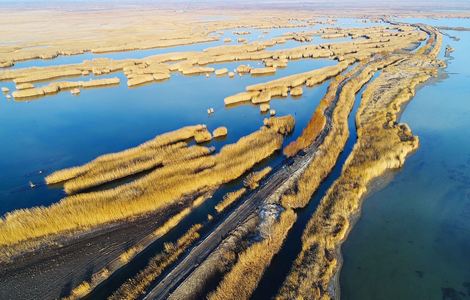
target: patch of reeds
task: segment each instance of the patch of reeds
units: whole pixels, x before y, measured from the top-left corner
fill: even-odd
[[[64,298],[64,299],[69,300],[75,299],[79,299],[81,298],[90,292],[91,288],[88,282],[85,281],[80,284],[72,290],[70,295],[69,296]]]
[[[353,106],[356,94],[365,83],[370,80],[376,71],[397,61],[397,57],[393,57],[373,62],[368,65],[356,76],[350,79],[343,87],[340,94],[335,108],[333,112],[331,128],[323,142],[319,147],[315,156],[308,166],[304,171],[298,181],[294,190],[290,193],[284,194],[280,202],[286,207],[303,207],[307,204],[315,190],[316,190],[321,182],[329,173],[335,164],[338,157],[343,149],[349,135],[348,120],[348,116]],[[357,71],[364,67],[360,65],[347,76],[351,76]]]
[[[420,24],[419,23],[418,27],[422,30],[428,34],[428,38],[425,44],[416,51],[417,54],[426,54],[430,57],[433,58],[437,58],[438,55],[442,46],[442,34],[435,28],[431,26]]]
[[[286,115],[288,116],[278,117],[273,117],[267,118],[263,120],[264,124],[267,128],[271,129],[281,134],[287,134],[291,132],[294,128],[295,124],[295,120],[293,116],[291,115]]]
[[[90,281],[80,283],[88,287],[88,291],[81,289],[80,298],[86,295],[105,280],[117,270],[130,261],[139,253],[152,243],[154,241],[162,236],[179,224],[180,221],[190,213],[192,208],[199,206],[206,199],[212,194],[212,190],[195,199],[191,207],[185,208],[170,218],[149,235],[146,236],[130,248],[125,251],[115,259],[111,260],[107,265],[98,272],[94,273]],[[76,298],[72,292],[69,298]],[[80,285],[76,288],[80,289]]]
[[[226,194],[225,196],[224,194],[223,200],[215,206],[216,211],[219,213],[226,209],[228,207],[233,203],[239,199],[246,191],[246,188],[241,188],[237,190]]]
[[[259,186],[259,182],[272,171],[272,168],[268,166],[259,171],[250,173],[245,179],[244,181],[244,185],[248,188],[252,189],[252,190],[257,188]]]
[[[344,79],[344,76],[339,75],[334,79],[332,80],[328,88],[327,92],[320,102],[306,127],[303,130],[301,135],[294,141],[293,141],[283,149],[283,154],[289,157],[296,155],[300,150],[305,149],[312,144],[325,127],[326,123],[325,111],[331,104],[334,101],[338,87],[340,81]]]
[[[337,64],[333,66],[329,66],[314,70],[302,73],[292,75],[273,80],[265,83],[262,83],[250,86],[246,88],[248,92],[253,91],[257,91],[268,90],[272,88],[281,87],[288,87],[290,88],[300,86],[306,83],[309,87],[322,82],[329,78],[336,76],[345,70],[350,65],[356,61],[353,59],[348,59]]]
[[[143,246],[139,245],[137,245],[135,246],[130,248],[123,253],[119,256],[119,260],[123,263],[127,263],[133,258],[140,252],[143,250]]]
[[[254,244],[240,254],[237,262],[231,270],[224,277],[215,291],[207,298],[211,300],[240,299],[249,299],[251,295],[261,279],[264,272],[269,265],[273,257],[280,249],[288,232],[296,220],[297,216],[293,210],[289,209],[282,212],[278,221],[274,224],[268,237]]]
[[[104,224],[138,216],[146,213],[164,209],[185,196],[216,187],[239,177],[256,164],[282,147],[283,136],[273,129],[265,127],[240,139],[237,143],[224,146],[218,154],[200,157],[189,160],[177,162],[166,167],[161,167],[138,179],[111,189],[80,194],[69,196],[50,206],[19,210],[7,214],[0,221],[0,247],[12,245],[47,236],[89,229]],[[98,161],[118,163],[120,157],[126,162],[139,150],[132,149],[100,158]],[[62,179],[77,176],[85,171],[89,171],[94,165],[94,163],[78,169],[59,177]],[[284,118],[286,124],[290,122],[290,118]]]
[[[195,125],[186,127],[160,135],[151,140],[140,145],[120,152],[103,155],[84,165],[60,170],[53,173],[46,177],[46,184],[53,184],[61,182],[65,182],[64,187],[66,191],[75,191],[132,175],[155,167],[158,165],[163,165],[163,160],[169,161],[175,159],[179,160],[186,158],[184,155],[189,155],[189,158],[196,153],[200,155],[207,153],[207,149],[200,147],[195,148],[195,153],[185,153],[187,149],[186,145],[183,141],[193,137],[199,131],[204,129],[204,125]],[[179,154],[183,154],[182,158]]]
[[[247,239],[249,235],[255,231],[259,221],[258,216],[252,215],[248,220],[241,224],[229,234],[213,252],[197,267],[181,285],[177,287],[175,291],[169,296],[169,300],[187,300],[204,299],[207,293],[207,286],[212,282],[222,277],[226,272],[230,270],[236,261],[237,257],[237,253],[242,253],[248,245]]]

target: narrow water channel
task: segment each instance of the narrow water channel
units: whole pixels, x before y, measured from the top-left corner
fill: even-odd
[[[301,236],[306,226],[316,209],[319,202],[323,197],[334,182],[341,175],[342,167],[352,150],[357,139],[355,119],[357,110],[360,104],[360,100],[364,91],[370,82],[374,80],[381,72],[377,71],[369,82],[365,84],[357,94],[353,108],[348,118],[348,124],[350,131],[344,150],[340,155],[332,171],[320,185],[305,208],[296,210],[297,216],[297,221],[289,232],[287,237],[280,251],[273,259],[270,265],[267,269],[262,279],[253,294],[251,299],[255,300],[270,299],[274,297],[278,292],[289,272],[293,263],[300,252],[302,245]]]

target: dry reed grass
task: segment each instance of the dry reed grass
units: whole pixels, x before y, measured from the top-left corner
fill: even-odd
[[[54,172],[46,177],[46,184],[53,184],[66,181],[83,176],[93,177],[90,175],[99,173],[103,176],[111,178],[109,179],[95,179],[101,183],[131,175],[149,169],[163,162],[158,159],[154,159],[155,156],[160,157],[164,154],[170,155],[175,148],[181,148],[187,145],[183,143],[176,143],[192,138],[196,133],[205,127],[202,125],[186,127],[160,135],[151,140],[140,145],[123,151],[103,155],[82,166],[64,169]],[[112,175],[111,173],[116,169],[123,169],[128,171],[121,174]]]
[[[272,168],[268,166],[259,171],[250,173],[245,179],[244,181],[244,185],[248,188],[252,189],[252,190],[257,188],[259,186],[259,182],[272,171]]]
[[[190,213],[191,209],[198,206],[213,193],[211,191],[200,196],[192,202],[192,206],[184,209],[169,219],[151,234],[145,237],[136,244],[121,254],[118,258],[111,261],[102,269],[94,274],[89,282],[82,282],[82,285],[88,286],[88,290],[81,289],[80,298],[84,296],[109,277],[115,271],[127,263],[154,241],[162,236],[175,227],[186,216]],[[74,298],[73,292],[70,296],[70,298]],[[80,285],[76,288],[80,290]]]
[[[75,299],[79,299],[83,297],[89,293],[91,289],[91,288],[88,282],[82,282],[81,284],[74,288],[69,296],[64,298],[64,299],[69,300]]]
[[[327,92],[320,102],[306,127],[303,129],[302,133],[296,140],[292,142],[284,148],[283,152],[285,156],[291,157],[298,153],[300,150],[305,149],[312,144],[324,128],[326,124],[326,118],[324,114],[326,109],[331,105],[332,101],[334,101],[338,87],[340,81],[344,79],[344,76],[339,75],[334,79],[332,80],[328,88]]]
[[[263,122],[265,126],[266,127],[275,131],[283,135],[286,134],[290,133],[293,129],[295,125],[295,120],[293,116],[292,115],[289,115],[281,117],[276,117],[264,118]]]
[[[380,76],[364,92],[362,102],[356,118],[358,129],[358,141],[343,168],[341,176],[330,188],[321,201],[317,210],[310,220],[302,236],[302,249],[281,289],[278,299],[320,298],[329,299],[333,296],[327,291],[331,281],[338,269],[337,251],[350,229],[350,219],[360,208],[362,196],[366,193],[369,182],[389,169],[401,167],[408,154],[418,147],[419,142],[406,125],[397,124],[396,119],[402,104],[410,100],[413,96],[417,85],[429,79],[430,74],[437,74],[437,65],[431,52],[424,62],[421,54],[408,57],[397,65],[386,68]]]
[[[312,86],[316,84],[320,83],[329,78],[336,76],[345,70],[350,65],[356,61],[353,59],[348,59],[337,64],[333,66],[324,67],[319,69],[302,73],[292,75],[277,79],[264,83],[249,86],[245,89],[249,92],[256,91],[268,90],[272,88],[283,87],[287,87],[292,88],[303,85],[308,82],[307,85]]]
[[[343,87],[332,116],[332,127],[329,133],[324,139],[312,161],[303,173],[298,181],[294,190],[290,193],[283,195],[281,202],[283,206],[296,208],[305,206],[321,182],[328,174],[333,167],[339,155],[343,149],[349,135],[348,120],[348,116],[354,104],[355,95],[366,82],[370,80],[375,72],[380,69],[397,61],[398,57],[391,57],[368,64],[356,77],[350,79]],[[354,70],[348,76],[352,76],[356,71],[362,69],[361,64]]]
[[[214,292],[207,298],[211,300],[240,299],[249,299],[252,293],[258,284],[265,270],[270,263],[273,257],[280,249],[288,232],[296,220],[297,216],[293,210],[289,209],[281,213],[279,220],[273,226],[269,236],[260,242],[254,244],[240,254],[237,262],[231,270],[224,277],[222,281]]]
[[[239,199],[246,191],[246,188],[241,188],[237,190],[226,194],[223,198],[223,200],[215,206],[216,211],[219,213],[226,209],[228,207],[233,203]]]
[[[133,258],[140,252],[143,250],[143,246],[139,245],[132,247],[127,250],[119,256],[119,260],[124,264],[128,262]]]
[[[3,254],[7,256],[12,255],[7,247],[22,242],[27,244],[36,239],[54,235],[86,230],[104,224],[138,216],[150,212],[164,209],[186,195],[191,195],[198,192],[216,187],[239,177],[256,164],[282,147],[283,136],[273,129],[263,127],[248,136],[242,137],[237,143],[224,146],[219,153],[210,156],[200,157],[187,161],[175,163],[167,167],[159,168],[138,179],[111,189],[69,196],[50,206],[19,210],[7,214],[0,221],[0,245]],[[63,179],[77,176],[91,169],[95,164],[103,161],[116,163],[121,157],[125,161],[141,149],[137,148],[105,156],[90,164],[76,169],[58,178]],[[286,124],[292,120],[288,117],[283,119]],[[280,124],[284,130],[289,126]]]
[[[253,214],[248,220],[238,226],[234,231],[230,232],[229,236],[223,240],[216,250],[213,251],[170,296],[168,300],[183,300],[206,299],[206,294],[205,290],[208,284],[220,278],[232,267],[235,262],[237,257],[237,253],[241,253],[247,246],[247,239],[250,234],[256,230],[256,227],[259,223],[259,218]]]

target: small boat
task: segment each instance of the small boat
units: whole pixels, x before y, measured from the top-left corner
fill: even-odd
[[[29,185],[31,189],[35,188],[37,186],[31,181],[29,181]]]

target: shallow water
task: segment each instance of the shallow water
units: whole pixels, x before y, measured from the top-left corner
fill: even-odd
[[[420,139],[420,148],[408,158],[403,168],[393,173],[393,177],[388,185],[365,199],[361,216],[343,247],[344,264],[340,279],[342,299],[470,299],[470,141],[468,133],[470,129],[470,103],[469,66],[470,32],[446,31],[462,39],[457,42],[445,37],[443,46],[449,44],[456,49],[448,63],[448,77],[424,86],[406,107],[401,120],[409,124],[412,130]],[[470,20],[430,20],[414,19],[413,21],[440,25],[470,27]]]
[[[36,67],[55,66],[65,64],[74,64],[81,63],[85,60],[89,60],[99,58],[108,58],[117,60],[126,59],[141,59],[149,56],[173,52],[181,52],[202,51],[208,48],[224,45],[232,45],[239,44],[236,39],[243,38],[249,42],[269,40],[291,32],[299,32],[316,30],[327,27],[340,27],[359,28],[380,25],[380,23],[374,22],[361,23],[349,18],[339,18],[336,24],[319,24],[311,26],[305,26],[289,28],[256,29],[250,28],[244,28],[222,31],[223,33],[219,35],[214,33],[210,36],[220,36],[219,40],[193,44],[151,49],[128,51],[105,53],[98,53],[86,52],[82,54],[67,56],[61,56],[51,59],[37,59],[25,61],[17,61],[12,67],[4,69],[14,69],[30,67]],[[270,50],[278,50],[302,46],[307,44],[291,40],[283,44],[278,44],[268,48]],[[315,36],[312,42],[314,44],[333,43],[349,41],[351,38],[323,39],[319,36]],[[237,31],[246,31],[250,34],[242,35],[237,35],[233,33]],[[224,38],[230,38],[231,42],[225,43]],[[39,46],[40,47],[47,47],[47,45]]]
[[[116,87],[82,90],[80,96],[73,96],[67,92],[30,101],[18,102],[0,97],[0,139],[2,143],[0,150],[0,168],[5,171],[0,174],[0,216],[15,209],[55,203],[65,195],[60,188],[48,187],[42,184],[44,176],[56,170],[85,163],[102,154],[118,151],[135,146],[161,133],[188,125],[204,123],[212,130],[219,126],[228,126],[229,134],[225,139],[212,141],[208,144],[219,149],[225,144],[235,142],[241,137],[258,129],[266,115],[260,114],[258,106],[246,104],[228,108],[224,106],[222,98],[244,90],[247,85],[266,81],[288,75],[336,64],[335,60],[291,60],[287,68],[278,70],[275,75],[257,77],[245,76],[232,78],[224,77],[184,76],[172,73],[171,80],[128,89],[123,74],[111,74],[97,78],[119,76],[122,83]],[[192,224],[206,220],[208,213],[214,214],[213,205],[227,192],[238,188],[241,184],[240,179],[219,189],[214,196],[197,209],[177,227],[133,260],[129,266],[117,273],[96,293],[101,296],[109,294],[124,280],[146,265],[149,258],[160,250],[163,242],[172,241],[188,229]],[[271,108],[276,110],[278,116],[293,114],[297,122],[294,132],[285,139],[285,144],[295,139],[306,125],[328,86],[328,82],[312,88],[304,88],[303,97],[271,100]],[[92,54],[87,53],[82,56],[67,56],[49,60],[37,60],[19,63],[15,67],[23,66],[48,65],[80,62]],[[176,49],[168,48],[106,54],[102,56],[118,59],[143,57]],[[360,23],[353,19],[344,19],[333,25],[320,25],[312,28],[339,26],[360,27],[377,25],[377,23]],[[282,161],[282,155],[277,153],[254,168],[259,169],[267,165],[274,166]],[[295,30],[290,29],[273,29],[263,37],[267,39]],[[223,63],[211,66],[219,68],[226,67],[231,70],[240,64],[247,63],[254,65],[258,63],[238,61],[234,63]],[[207,48],[209,43],[181,47],[180,51],[192,51]],[[305,45],[293,41],[270,48],[279,49]],[[252,34],[245,36],[249,40],[257,39],[263,30],[249,30]],[[303,223],[297,226],[299,234],[309,217],[306,213]],[[205,110],[213,106],[215,114],[208,117]],[[309,210],[310,215],[319,199],[318,195]],[[30,190],[28,180],[40,185]],[[7,86],[13,91],[13,84],[1,82],[0,86]],[[322,43],[321,37],[314,37],[313,43]],[[227,31],[224,36],[234,37],[232,31]],[[325,42],[340,41],[347,39],[325,40]],[[339,175],[339,166],[332,175]],[[301,26],[298,31],[310,30]]]
[[[27,102],[6,101],[2,96],[0,115],[0,139],[7,142],[0,147],[0,168],[9,172],[2,172],[0,176],[0,214],[14,209],[47,204],[57,201],[62,195],[62,190],[41,186],[31,190],[28,186],[28,182],[41,183],[45,174],[62,168],[86,163],[101,154],[118,151],[137,145],[152,138],[156,135],[188,125],[204,123],[212,130],[219,126],[226,126],[230,132],[225,140],[215,140],[209,144],[218,147],[226,143],[233,143],[241,137],[258,129],[266,115],[260,114],[258,106],[246,104],[228,108],[224,106],[223,99],[227,96],[243,91],[247,85],[263,82],[271,79],[335,64],[333,60],[300,60],[290,62],[288,68],[278,70],[275,75],[258,77],[246,76],[237,76],[232,79],[227,77],[183,76],[175,73],[170,80],[129,89],[126,85],[125,77],[121,74],[121,84],[117,87],[83,90],[79,96],[73,96],[68,91]],[[288,98],[271,101],[271,107],[277,111],[278,115],[293,114],[298,122],[294,136],[305,125],[320,97],[310,100],[311,95],[316,93],[316,88],[306,89],[304,96],[294,99]],[[217,64],[232,69],[243,62]],[[208,116],[206,111],[211,106],[216,111],[212,116]]]
[[[223,98],[244,90],[247,85],[263,82],[288,75],[312,70],[337,63],[331,60],[292,60],[285,69],[279,69],[274,75],[254,77],[245,76],[232,78],[225,77],[183,76],[174,72],[170,80],[129,89],[126,85],[127,80],[121,73],[104,75],[95,78],[118,77],[122,80],[119,86],[95,89],[82,89],[80,96],[73,96],[67,91],[30,101],[8,100],[0,94],[0,139],[2,143],[0,150],[0,168],[5,171],[0,173],[0,216],[11,210],[54,203],[64,196],[60,188],[47,187],[43,184],[45,176],[56,170],[85,163],[102,154],[118,151],[137,145],[152,138],[156,135],[188,125],[204,123],[212,130],[219,126],[228,126],[229,136],[225,139],[209,143],[217,148],[226,143],[232,143],[242,136],[259,129],[265,116],[259,113],[258,107],[246,104],[231,108],[224,107]],[[307,89],[302,97],[273,100],[270,105],[279,115],[292,114],[296,117],[297,127],[287,141],[295,138],[308,121],[325,86],[323,84],[318,93],[315,89]],[[74,56],[63,56],[50,60],[35,60],[20,63],[24,66],[49,65],[80,62],[91,53]],[[102,54],[110,58],[142,57],[161,52],[177,51],[173,48],[167,48]],[[334,25],[324,24],[310,27],[284,28],[271,29],[264,39],[269,39],[289,32],[311,30]],[[378,23],[360,23],[352,19],[339,19],[335,26],[347,26],[352,27],[373,26]],[[243,63],[261,67],[260,62],[246,61],[210,65],[217,68],[227,67],[230,71]],[[186,51],[200,50],[208,47],[207,43],[180,46]],[[269,48],[272,49],[294,47],[305,44],[292,41]],[[247,39],[257,39],[263,30],[248,29]],[[15,86],[10,82],[0,82],[0,86],[8,86],[12,92]],[[210,107],[215,108],[215,115],[208,117],[206,111]],[[224,36],[235,37],[231,30],[225,32]],[[95,76],[86,76],[72,80],[86,80]],[[38,185],[33,189],[29,188],[28,181]],[[315,101],[310,100],[315,93]],[[314,37],[313,43],[320,37]]]
[[[206,123],[211,131],[219,126],[227,126],[229,132],[226,138],[211,141],[208,145],[220,149],[224,144],[236,142],[239,138],[257,130],[267,115],[259,112],[258,106],[244,104],[232,107],[225,107],[223,101],[224,97],[243,91],[247,85],[263,82],[284,76],[336,64],[333,60],[320,59],[316,60],[298,60],[289,62],[288,67],[277,71],[274,75],[253,77],[248,75],[233,78],[225,77],[185,76],[174,73],[170,80],[132,88],[127,88],[125,77],[121,74],[109,74],[98,78],[117,76],[121,78],[121,85],[98,89],[82,89],[80,96],[72,96],[68,91],[30,101],[18,102],[0,97],[0,140],[5,141],[0,148],[0,169],[9,171],[0,174],[0,215],[16,209],[55,203],[65,195],[60,188],[48,187],[42,184],[45,175],[62,168],[83,164],[102,154],[118,151],[135,146],[161,133],[188,125]],[[240,187],[241,179],[221,187],[214,196],[196,209],[174,229],[154,243],[98,288],[91,297],[102,298],[116,289],[123,281],[132,276],[146,265],[151,257],[160,251],[164,242],[173,241],[187,230],[193,224],[206,222],[208,213],[214,215],[214,222],[220,221],[222,216],[215,216],[214,205],[228,192]],[[302,97],[273,99],[270,107],[276,110],[278,116],[290,114],[295,116],[296,126],[292,134],[284,138],[287,144],[298,136],[307,123],[326,90],[328,81],[315,87],[305,88]],[[279,151],[256,166],[255,171],[267,165],[273,166],[280,163],[283,158]],[[232,70],[242,63],[257,66],[258,62],[239,61],[211,65],[218,68],[226,67]],[[211,106],[216,112],[209,117],[206,111]],[[34,189],[29,188],[28,181],[40,184]],[[1,85],[14,89],[13,84],[2,81]],[[78,283],[89,278],[73,278],[74,282]],[[276,34],[283,34],[278,28]],[[91,271],[97,272],[91,264]]]

